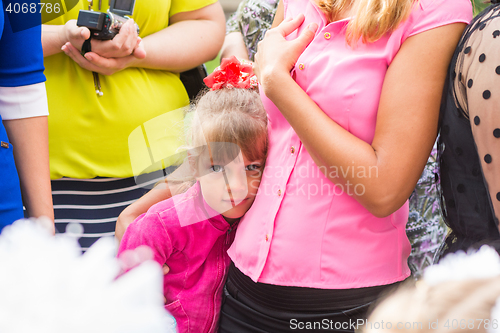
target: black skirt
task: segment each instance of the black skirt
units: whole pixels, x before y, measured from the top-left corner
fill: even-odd
[[[255,283],[232,264],[229,270],[228,278],[224,290],[224,297],[221,312],[219,333],[237,333],[264,332],[276,333],[300,331],[311,332],[353,332],[365,322],[369,308],[375,301],[401,283],[400,282],[384,286],[350,289],[324,289],[297,287],[280,286],[262,283]]]

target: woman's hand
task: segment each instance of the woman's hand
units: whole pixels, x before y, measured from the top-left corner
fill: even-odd
[[[89,52],[82,56],[79,50],[75,48],[72,44],[68,42],[62,48],[63,52],[70,57],[81,67],[87,70],[106,75],[111,75],[126,68],[131,66],[137,59],[134,55],[130,55],[125,57],[111,58],[106,58],[101,56],[94,52]]]
[[[109,58],[128,57],[126,56],[133,55],[140,59],[145,58],[145,52],[141,44],[141,38],[138,37],[135,22],[130,18],[126,23],[124,23],[119,32],[112,40],[101,40],[91,39],[91,50],[102,57]],[[60,36],[61,44],[71,43],[76,49],[81,50],[83,42],[90,37],[90,30],[85,27],[78,27],[76,24],[76,20],[69,20],[60,31]]]
[[[118,34],[111,40],[99,40],[91,39],[91,50],[100,56],[106,58],[115,58],[126,57],[132,55],[140,59],[144,58],[146,55],[141,43],[141,39],[138,35],[136,26],[133,20],[129,19],[126,23],[123,24]]]
[[[59,31],[59,38],[61,45],[63,45],[69,42],[77,49],[81,50],[83,42],[86,40],[90,37],[90,30],[85,27],[78,27],[76,24],[77,21],[73,19],[68,21]]]
[[[61,50],[75,61],[82,68],[105,75],[111,75],[130,66],[136,59],[141,59],[145,58],[146,54],[136,30],[134,21],[130,18],[122,27],[117,35],[111,40],[104,41],[96,40],[91,40],[91,46],[92,52],[88,52],[83,57],[80,52],[83,42],[91,36],[88,28],[76,26],[76,20],[71,20],[66,23],[61,31],[62,36],[60,38],[64,41],[68,41],[62,46]]]
[[[265,88],[271,78],[275,77],[275,73],[289,73],[295,65],[298,58],[313,39],[318,26],[314,23],[309,25],[295,40],[287,41],[285,38],[300,27],[303,23],[305,18],[303,14],[301,14],[292,19],[288,18],[283,21],[275,28],[268,30],[263,40],[258,43],[258,51],[255,57],[255,64],[254,71],[258,78],[261,85]]]

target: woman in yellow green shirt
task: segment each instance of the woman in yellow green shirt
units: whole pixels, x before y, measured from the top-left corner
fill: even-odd
[[[56,228],[63,233],[68,224],[79,223],[84,227],[80,243],[85,251],[100,236],[113,235],[117,216],[128,205],[148,190],[136,184],[135,175],[145,170],[152,171],[167,166],[158,161],[153,148],[162,146],[163,157],[176,151],[178,141],[170,139],[168,128],[181,119],[174,111],[189,104],[188,96],[179,78],[179,72],[195,67],[215,57],[221,47],[224,36],[224,14],[216,0],[137,0],[132,18],[140,28],[139,38],[132,22],[125,24],[112,41],[92,41],[92,51],[82,56],[79,49],[90,33],[88,29],[75,26],[79,10],[89,8],[88,0],[80,0],[77,5],[63,15],[50,21],[42,27],[42,41],[45,59],[49,113],[49,141],[51,172]],[[93,10],[105,11],[108,7],[108,0],[90,2]],[[96,94],[92,71],[98,73],[102,95]],[[154,184],[156,176],[151,176],[145,184]]]

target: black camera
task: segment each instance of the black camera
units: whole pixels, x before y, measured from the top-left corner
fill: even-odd
[[[129,18],[124,15],[132,15],[134,8],[135,0],[110,0],[110,7],[106,13],[89,10],[80,10],[77,22],[77,26],[83,26],[88,28],[91,33],[91,38],[98,40],[112,40],[119,31],[121,27]],[[139,34],[140,30],[136,23],[137,33]]]

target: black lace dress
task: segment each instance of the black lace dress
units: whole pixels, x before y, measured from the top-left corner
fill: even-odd
[[[493,241],[500,239],[498,228],[498,218],[500,210],[500,5],[493,4],[476,17],[466,29],[451,62],[442,102],[440,120],[440,136],[438,149],[440,168],[441,198],[444,218],[451,231],[446,239],[442,255],[459,250],[466,250],[476,243]]]

